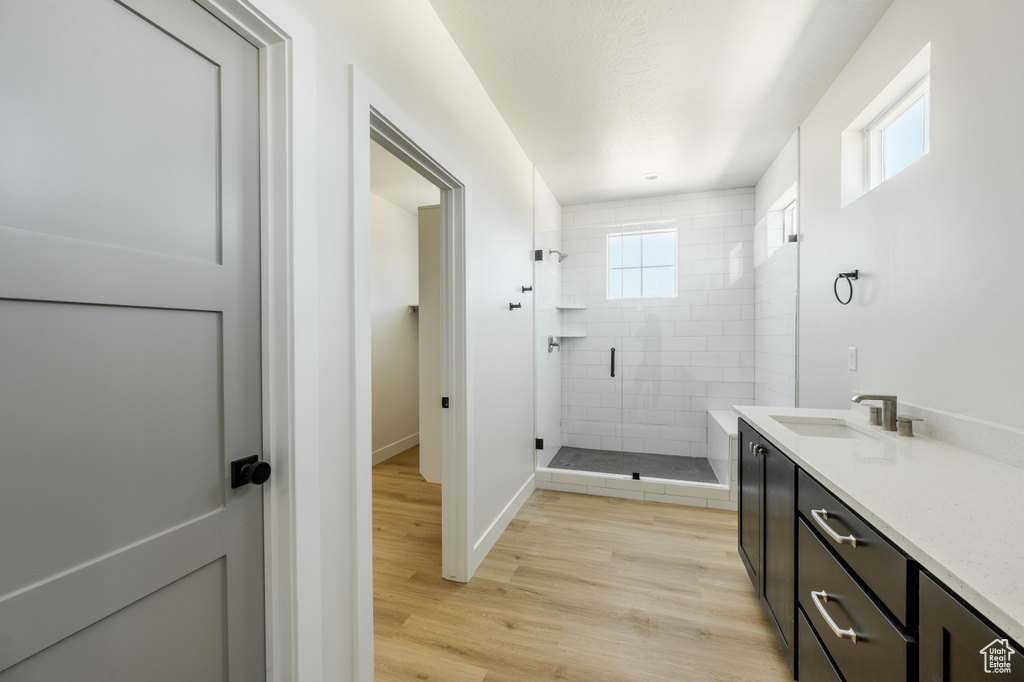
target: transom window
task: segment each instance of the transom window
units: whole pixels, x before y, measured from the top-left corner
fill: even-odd
[[[783,232],[784,238],[787,242],[791,236],[797,234],[798,218],[798,213],[796,200],[792,200],[783,210]]]
[[[778,197],[774,204],[769,207],[766,219],[766,228],[765,252],[768,257],[789,241],[795,241],[798,230],[799,218],[797,204],[797,197],[798,185],[796,182]]]
[[[609,234],[607,238],[608,270],[607,285],[607,299],[676,297],[677,230],[656,231]]]
[[[929,152],[929,119],[930,101],[929,78],[926,77],[868,127],[870,187],[874,188]]]
[[[930,121],[930,61],[931,47],[930,42],[898,73],[850,124],[841,134],[840,185],[840,203],[845,207],[922,158],[929,153]]]

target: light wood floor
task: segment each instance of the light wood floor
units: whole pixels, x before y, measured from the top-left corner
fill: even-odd
[[[441,579],[440,486],[424,482],[418,472],[418,448],[414,448],[373,467],[375,680],[468,680],[579,680],[586,681],[693,680],[792,681],[736,551],[736,513],[541,490],[531,496],[467,585]]]

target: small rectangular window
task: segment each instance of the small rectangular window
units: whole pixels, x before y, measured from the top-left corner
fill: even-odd
[[[791,236],[797,234],[798,218],[797,204],[795,200],[787,205],[783,210],[783,237],[788,242]]]
[[[895,103],[864,131],[869,138],[868,154],[869,158],[870,188],[876,187],[928,153],[929,149],[929,124],[930,102],[929,78],[926,77]]]
[[[770,256],[787,242],[796,240],[792,237],[798,233],[797,183],[794,183],[791,187],[781,194],[774,204],[769,207],[766,217],[766,232],[765,255]]]
[[[607,238],[608,270],[607,287],[607,299],[672,297],[676,296],[677,231],[670,230],[639,233],[629,233],[609,234]]]
[[[930,152],[930,67],[931,45],[929,42],[881,91],[841,134],[840,181],[840,206],[845,207],[925,156]]]

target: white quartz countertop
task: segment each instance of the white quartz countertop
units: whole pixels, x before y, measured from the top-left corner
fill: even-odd
[[[925,568],[1018,642],[1024,642],[1024,470],[924,436],[905,438],[868,425],[866,415],[850,410],[737,406],[733,409],[794,461]],[[881,436],[875,440],[800,436],[773,417],[841,419]]]

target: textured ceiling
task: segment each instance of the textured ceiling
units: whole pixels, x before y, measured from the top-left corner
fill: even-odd
[[[371,192],[411,213],[416,214],[418,207],[438,204],[440,200],[440,190],[378,144],[371,140]]]
[[[754,185],[887,8],[892,0],[430,0],[512,131],[562,205],[640,196]],[[653,182],[640,179],[647,172],[660,172],[661,179]]]

